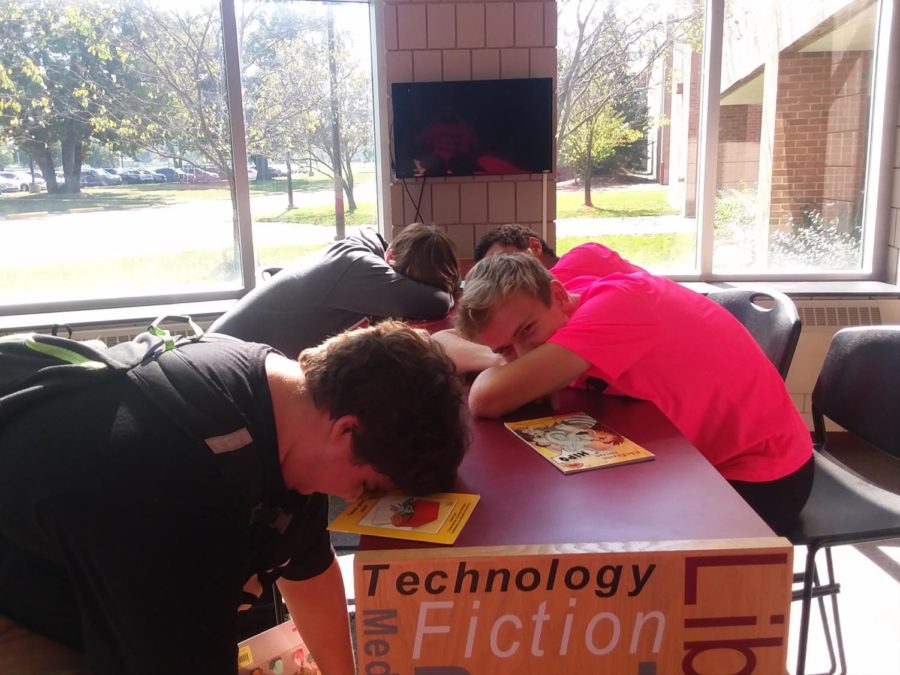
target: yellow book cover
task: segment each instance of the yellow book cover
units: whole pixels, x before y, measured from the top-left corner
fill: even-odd
[[[413,497],[398,492],[385,495],[365,495],[352,502],[329,524],[328,529],[333,531],[445,544],[453,544],[479,499],[479,495],[460,493],[436,493],[423,497]]]
[[[574,473],[623,464],[653,460],[654,454],[607,427],[582,411],[566,414],[506,423],[509,429],[563,473]]]

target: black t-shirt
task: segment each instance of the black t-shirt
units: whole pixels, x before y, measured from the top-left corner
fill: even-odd
[[[0,431],[0,612],[28,627],[84,651],[93,673],[217,672],[236,672],[235,617],[247,576],[285,565],[275,572],[292,579],[310,578],[324,571],[333,560],[326,525],[328,500],[322,495],[302,496],[287,490],[281,481],[271,400],[264,369],[268,346],[230,341],[201,343],[181,348],[186,357],[230,396],[240,410],[255,442],[239,451],[217,455],[188,438],[127,379],[49,398],[29,408]]]
[[[293,359],[305,348],[317,345],[327,338],[368,319],[393,318],[417,321],[439,319],[451,309],[454,300],[450,294],[434,287],[411,280],[398,273],[385,261],[386,243],[375,231],[363,228],[360,234],[335,242],[321,256],[303,260],[283,269],[242,298],[212,325],[211,330],[243,339],[271,345]]]

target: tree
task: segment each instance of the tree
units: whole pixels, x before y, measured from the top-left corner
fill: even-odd
[[[245,115],[247,123],[248,151],[256,162],[258,181],[267,179],[267,158],[289,160],[305,153],[308,138],[318,124],[321,106],[327,94],[324,84],[327,80],[326,63],[321,57],[325,47],[321,18],[305,16],[288,7],[280,7],[278,12],[270,16],[261,17],[255,29],[244,33],[242,53]]]
[[[337,79],[338,85],[336,94],[339,110],[341,149],[340,147],[341,181],[347,200],[347,210],[353,212],[357,208],[354,195],[354,178],[352,163],[364,157],[371,156],[374,146],[374,134],[371,104],[371,85],[368,77],[360,71],[358,65],[351,62],[345,53],[341,53],[339,43],[337,64],[339,71]],[[332,117],[323,110],[319,117],[320,121],[310,136],[309,155],[312,163],[323,173],[333,179],[335,162],[332,140]]]
[[[571,26],[570,30],[563,29],[558,50],[558,118],[557,143],[562,159],[572,162],[585,185],[585,204],[591,206],[590,186],[592,173],[598,156],[635,141],[646,128],[639,118],[646,115],[646,104],[635,106],[635,96],[641,96],[653,66],[677,40],[683,40],[688,33],[695,30],[700,16],[699,2],[692,0],[684,6],[677,17],[661,15],[657,7],[641,6],[629,12],[619,0],[559,0],[559,26]]]
[[[87,1],[76,5],[38,0],[0,0],[0,130],[5,138],[31,157],[41,170],[49,192],[79,192],[83,146],[90,137],[112,144],[117,141],[120,127],[129,125],[129,120],[116,117],[109,105],[115,94],[129,78],[126,71],[127,54],[117,48],[115,32],[118,22],[115,8]],[[56,180],[54,158],[58,147],[66,183],[60,186]]]

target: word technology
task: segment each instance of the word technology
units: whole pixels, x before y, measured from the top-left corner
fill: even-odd
[[[358,553],[354,563],[360,672],[372,675],[474,675],[478,673],[581,673],[722,675],[784,672],[792,571],[792,548],[781,538],[679,543],[683,546],[645,544],[567,547],[567,552],[547,552],[546,547],[404,550]]]

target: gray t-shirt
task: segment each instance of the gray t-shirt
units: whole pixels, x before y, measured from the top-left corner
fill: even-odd
[[[305,348],[317,345],[327,338],[368,319],[393,318],[417,321],[438,319],[446,315],[454,303],[451,295],[437,288],[413,281],[396,272],[385,260],[387,244],[376,231],[366,228],[357,235],[335,242],[319,258],[303,260],[283,269],[242,298],[212,325],[211,330],[247,340],[271,345],[292,359]]]

